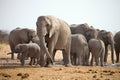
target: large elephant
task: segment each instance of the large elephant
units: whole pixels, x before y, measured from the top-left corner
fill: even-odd
[[[52,16],[42,16],[38,17],[36,24],[37,26],[37,33],[40,40],[41,48],[44,52],[45,54],[46,52],[47,60],[46,66],[48,66],[48,67],[53,65],[53,54],[54,50],[61,50],[63,51],[63,55],[65,66],[71,66],[70,52],[71,40],[71,32],[69,27],[67,23],[60,19],[56,18]]]
[[[70,25],[71,33],[74,34],[82,34],[86,37],[87,41],[88,41],[93,38],[97,38],[98,33],[96,29],[92,28],[86,23],[77,25],[76,24]]]
[[[25,58],[28,57],[26,58],[30,57],[31,58],[30,63],[30,65],[34,64],[35,57],[37,60],[37,64],[39,64],[40,57],[41,55],[41,51],[39,45],[35,43],[30,43],[28,44],[19,44],[15,46],[15,52],[17,53],[21,53],[20,62],[21,60],[21,65],[24,66],[25,62]]]
[[[105,50],[105,46],[103,41],[99,39],[90,39],[88,43],[90,52],[92,53],[91,64],[92,67],[93,63],[93,59],[95,59],[96,65],[99,65],[99,57],[100,59],[101,66],[105,65],[104,64],[104,58]]]
[[[15,29],[10,32],[9,39],[10,49],[11,47],[11,53],[8,54],[11,54],[11,59],[14,59],[14,56],[15,50],[14,50],[16,45],[20,43],[22,44],[23,43],[29,43],[30,41],[34,41],[37,35],[37,34],[33,29],[23,28],[17,28]]]
[[[120,31],[116,33],[114,37],[115,45],[114,43],[116,55],[116,61],[118,64],[119,60],[120,48]]]
[[[98,39],[100,39],[104,42],[105,46],[105,51],[104,62],[107,63],[108,51],[108,45],[111,45],[111,60],[114,65],[114,43],[113,34],[110,32],[103,30],[102,30],[98,32]]]
[[[82,65],[80,64],[85,65],[89,65],[89,50],[87,41],[85,37],[81,34],[73,34],[71,37],[71,60],[72,64],[78,65]]]

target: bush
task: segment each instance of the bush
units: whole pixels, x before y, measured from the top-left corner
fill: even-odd
[[[7,32],[7,31],[0,30],[0,43],[8,43],[8,39],[9,35]]]

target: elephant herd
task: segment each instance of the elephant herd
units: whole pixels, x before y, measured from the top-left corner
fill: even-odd
[[[11,54],[11,58],[14,59],[14,53],[18,53],[18,54],[17,58],[20,59],[21,65],[24,65],[25,63],[25,59],[28,59],[30,56],[30,65],[37,64],[41,65],[39,66],[44,66],[51,67],[54,63],[54,57],[57,50],[61,50],[62,51],[64,64],[67,67],[74,65],[90,65],[92,66],[94,61],[98,66],[100,61],[100,65],[103,66],[106,64],[107,64],[108,50],[108,45],[112,46],[111,47],[111,60],[114,65],[114,49],[115,47],[116,58],[116,62],[119,62],[120,42],[120,32],[116,33],[115,36],[110,32],[103,30],[96,29],[86,23],[82,24],[75,24],[69,25],[64,21],[60,19],[53,16],[39,16],[36,22],[36,31],[32,30],[34,29],[22,28],[17,28],[11,31],[9,37],[9,42],[11,50],[12,51],[8,54]],[[92,55],[91,59],[89,62],[90,54]]]

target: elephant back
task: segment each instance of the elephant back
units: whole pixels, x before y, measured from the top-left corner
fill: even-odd
[[[89,25],[86,23],[82,24],[80,24],[76,26],[75,34],[76,32],[76,34],[79,33],[85,35],[85,32],[88,28],[89,30]]]
[[[118,32],[114,35],[114,39],[115,43],[120,44],[120,31]]]

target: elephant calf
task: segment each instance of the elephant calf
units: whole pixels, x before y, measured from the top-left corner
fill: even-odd
[[[18,44],[15,48],[15,52],[20,53],[22,53],[20,59],[20,60],[22,67],[25,63],[25,59],[26,57],[30,57],[31,58],[30,65],[34,64],[33,63],[33,61],[36,57],[37,59],[37,64],[40,58],[40,53],[41,55],[40,50],[39,44],[38,46],[36,43],[30,43],[28,44]]]
[[[83,64],[84,66],[85,64],[88,65],[89,61],[89,50],[87,41],[85,37],[81,34],[75,34],[71,36],[71,58],[72,64],[79,65]]]
[[[91,63],[91,67],[93,64],[93,59],[95,58],[96,65],[100,64],[99,63],[99,59],[100,57],[101,66],[103,66],[104,61],[105,47],[104,42],[101,40],[95,39],[91,39],[90,41],[89,39],[88,46],[89,44],[89,49],[92,54]]]

